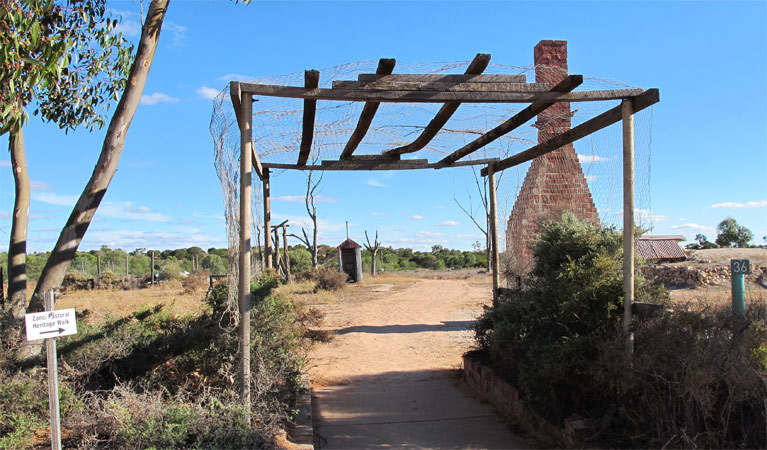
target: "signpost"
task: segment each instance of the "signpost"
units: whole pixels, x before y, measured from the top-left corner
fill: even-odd
[[[733,313],[733,323],[732,321],[733,336],[736,340],[740,340],[740,336],[745,322],[745,275],[751,274],[750,261],[745,259],[731,259],[731,266],[732,301]],[[744,349],[742,342],[738,345]]]
[[[51,438],[51,447],[55,450],[61,450],[60,414],[57,363],[57,355],[55,338],[58,337],[77,333],[75,311],[74,309],[54,310],[54,296],[53,291],[49,291],[44,294],[46,312],[25,314],[25,324],[28,341],[45,339],[46,347],[49,396],[49,402]]]

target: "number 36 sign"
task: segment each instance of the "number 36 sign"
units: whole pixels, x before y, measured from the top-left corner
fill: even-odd
[[[731,269],[733,274],[750,274],[751,272],[750,265],[750,261],[746,259],[731,259]]]

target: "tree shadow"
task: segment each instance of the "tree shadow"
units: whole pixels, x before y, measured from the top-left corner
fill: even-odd
[[[461,331],[473,329],[474,321],[441,321],[441,324],[414,324],[406,325],[354,326],[334,330],[335,335],[342,335],[352,333],[392,334],[429,332],[438,331],[442,332],[449,331]]]

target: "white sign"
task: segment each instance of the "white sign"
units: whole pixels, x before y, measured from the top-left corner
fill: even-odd
[[[27,340],[29,341],[75,334],[77,333],[75,311],[75,309],[67,309],[36,313],[26,314],[25,321]]]

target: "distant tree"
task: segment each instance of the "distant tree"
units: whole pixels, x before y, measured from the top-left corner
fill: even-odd
[[[695,238],[696,243],[692,243],[685,246],[686,248],[691,249],[706,249],[717,248],[717,245],[709,241],[705,235],[701,234],[697,234]]]
[[[209,251],[209,254],[201,259],[200,264],[201,267],[208,270],[213,274],[225,274],[227,270],[227,263],[228,259],[223,257],[218,254],[213,253]]]
[[[729,217],[718,224],[717,229],[717,233],[716,244],[722,247],[728,247],[735,246],[741,248],[748,247],[748,243],[753,237],[753,233],[747,228],[738,224],[733,218]]]
[[[298,272],[302,272],[307,271],[312,268],[312,256],[310,252],[305,248],[301,246],[296,245],[291,247],[289,251],[291,271]]]
[[[374,276],[376,275],[376,260],[377,260],[376,256],[381,246],[380,242],[378,238],[378,232],[376,231],[375,239],[373,244],[371,244],[366,230],[365,233],[366,241],[365,248],[370,252],[371,256],[371,275]]]

